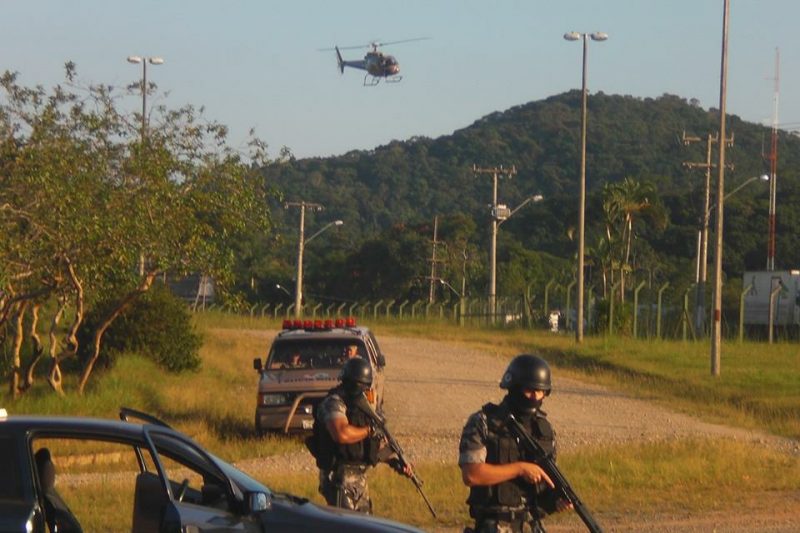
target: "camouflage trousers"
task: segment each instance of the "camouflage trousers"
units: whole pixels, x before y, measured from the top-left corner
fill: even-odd
[[[356,465],[343,465],[332,471],[320,470],[319,475],[319,491],[325,499],[328,505],[335,506],[360,512],[371,515],[372,504],[369,494],[366,472],[368,466]]]
[[[512,521],[497,519],[497,517],[492,515],[484,516],[477,520],[474,528],[465,528],[465,533],[546,533],[541,521],[532,516],[529,512],[524,512],[522,516],[518,517]]]

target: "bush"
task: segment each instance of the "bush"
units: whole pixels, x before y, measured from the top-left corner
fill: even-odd
[[[201,363],[199,349],[203,340],[191,324],[191,316],[186,305],[161,284],[156,284],[146,293],[131,304],[127,310],[116,319],[106,331],[102,339],[100,363],[106,366],[112,366],[115,358],[122,352],[138,352],[152,359],[160,366],[174,372],[198,369]],[[112,304],[108,302],[96,307],[86,317],[79,336],[82,357],[90,356],[92,335],[100,321],[108,312]]]
[[[614,306],[613,331],[615,335],[628,336],[632,336],[633,324],[633,307],[632,303],[628,302],[621,304],[615,300]],[[610,310],[610,301],[607,299],[599,299],[596,303],[596,322],[598,329],[598,333],[607,333]]]

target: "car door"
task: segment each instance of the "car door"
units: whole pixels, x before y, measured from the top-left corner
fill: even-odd
[[[161,500],[163,512],[159,527],[162,532],[183,531],[206,532],[251,532],[261,531],[261,527],[251,516],[240,514],[242,495],[235,485],[216,465],[210,455],[190,441],[172,431],[151,427],[146,434],[157,473],[142,472],[141,490],[157,492],[156,500]],[[152,484],[157,475],[158,489]],[[137,492],[141,489],[137,479]]]

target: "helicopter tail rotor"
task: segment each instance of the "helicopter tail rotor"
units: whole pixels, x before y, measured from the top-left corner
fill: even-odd
[[[341,74],[343,74],[344,70],[345,64],[342,57],[340,52],[338,46],[336,46],[335,49],[337,56],[337,60],[339,69]]]

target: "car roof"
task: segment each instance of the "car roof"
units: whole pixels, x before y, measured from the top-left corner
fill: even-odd
[[[282,339],[317,338],[328,338],[332,339],[351,338],[360,338],[368,336],[370,330],[366,327],[358,326],[349,328],[336,328],[321,330],[314,330],[298,329],[284,330],[278,333],[275,340]]]
[[[74,435],[78,438],[89,435],[106,437],[112,440],[117,439],[142,439],[144,425],[134,422],[79,416],[16,415],[9,415],[8,417],[0,420],[0,434],[6,433],[25,432],[35,431],[51,435],[66,436]]]

